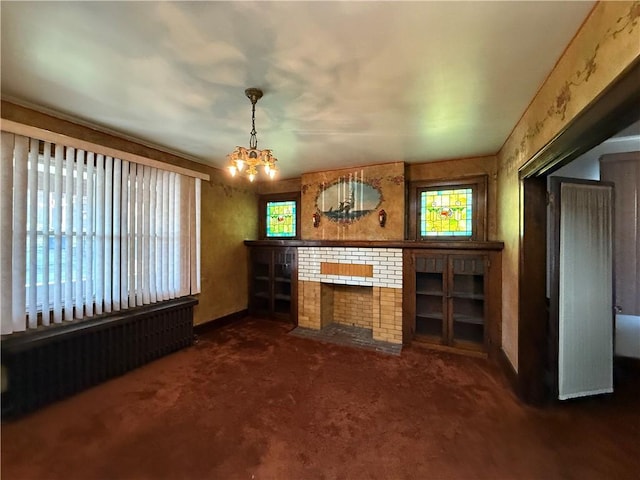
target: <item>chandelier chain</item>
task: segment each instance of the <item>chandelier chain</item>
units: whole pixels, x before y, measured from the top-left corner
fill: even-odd
[[[249,144],[251,149],[257,149],[257,132],[255,128],[255,106],[256,102],[252,100],[252,130],[250,133],[250,144]]]

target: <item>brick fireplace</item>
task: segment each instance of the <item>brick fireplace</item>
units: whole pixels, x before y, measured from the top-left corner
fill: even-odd
[[[337,323],[371,329],[374,340],[397,344],[402,344],[402,250],[397,248],[342,247],[298,247],[298,326],[318,330],[332,323]]]

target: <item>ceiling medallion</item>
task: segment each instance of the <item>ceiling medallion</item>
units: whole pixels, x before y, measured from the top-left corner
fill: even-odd
[[[229,160],[228,170],[233,177],[239,172],[244,172],[250,181],[254,181],[258,172],[258,167],[263,167],[265,173],[273,180],[277,172],[276,164],[277,160],[272,154],[270,149],[260,150],[257,147],[257,139],[255,125],[255,106],[258,100],[263,96],[263,92],[259,89],[255,88],[249,88],[245,90],[245,94],[251,102],[252,106],[252,129],[250,135],[249,149],[237,145],[233,152],[227,156]]]

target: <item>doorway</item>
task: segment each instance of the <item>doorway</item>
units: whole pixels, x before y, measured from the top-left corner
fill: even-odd
[[[581,114],[573,120],[569,126],[520,169],[522,197],[518,331],[518,393],[526,403],[543,404],[551,399],[549,375],[550,365],[557,367],[557,360],[552,357],[549,345],[549,311],[547,285],[547,177],[602,142],[639,120],[640,90],[640,62],[636,62],[621,78],[615,82],[591,105]]]

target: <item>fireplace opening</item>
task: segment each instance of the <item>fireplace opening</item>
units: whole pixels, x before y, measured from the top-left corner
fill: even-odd
[[[321,329],[333,323],[354,327],[372,329],[373,305],[373,288],[369,286],[359,286],[321,283]]]
[[[300,325],[290,333],[298,336],[315,339],[341,345],[356,347],[393,355],[399,355],[402,347],[399,333],[396,337],[392,336],[396,329],[391,323],[396,321],[393,313],[381,310],[394,309],[395,305],[393,301],[388,298],[389,292],[382,294],[388,296],[382,299],[380,287],[327,283],[319,282],[314,296],[303,297],[303,301],[308,305],[313,304],[317,310],[317,322],[314,329]],[[389,306],[382,306],[381,302]]]

